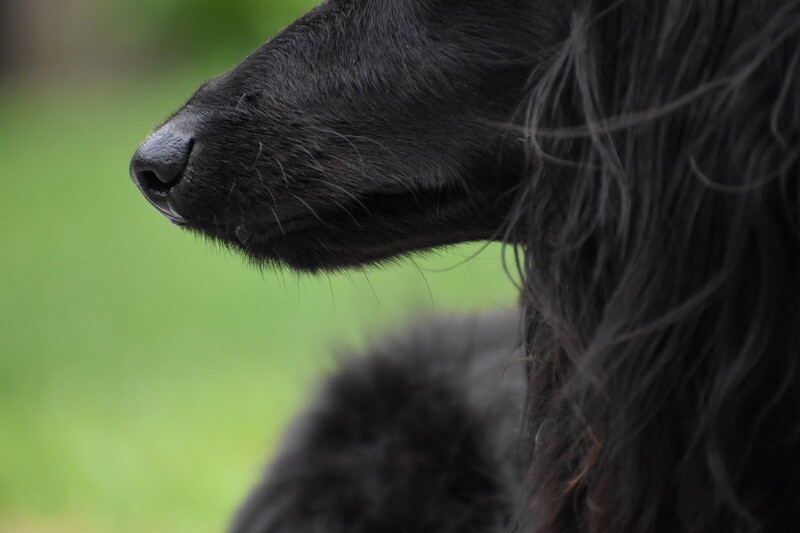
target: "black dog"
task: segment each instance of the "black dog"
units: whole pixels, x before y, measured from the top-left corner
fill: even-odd
[[[516,246],[527,326],[528,387],[525,418],[527,474],[515,524],[521,531],[666,532],[800,531],[800,105],[800,0],[396,0],[330,0],[289,27],[231,71],[201,87],[189,103],[144,143],[132,162],[133,177],[147,198],[172,221],[218,239],[263,262],[279,261],[300,269],[338,268],[464,240],[499,239]]]

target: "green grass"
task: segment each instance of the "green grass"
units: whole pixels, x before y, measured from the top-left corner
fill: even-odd
[[[0,532],[72,532],[219,532],[275,445],[282,427],[322,374],[333,367],[335,347],[363,345],[365,338],[423,313],[513,305],[515,290],[502,271],[499,248],[493,246],[465,262],[477,249],[476,245],[368,271],[315,278],[284,271],[257,271],[240,259],[170,225],[147,204],[127,177],[128,158],[149,129],[179,105],[209,71],[158,79],[56,90],[28,89],[0,96],[0,434]]]

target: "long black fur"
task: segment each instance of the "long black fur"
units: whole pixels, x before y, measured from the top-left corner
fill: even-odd
[[[203,87],[161,130],[190,134],[196,144],[180,182],[168,190],[148,190],[148,180],[137,179],[172,220],[239,248],[257,261],[276,261],[307,270],[341,268],[462,240],[497,239],[515,247],[527,330],[528,383],[523,435],[527,443],[525,488],[511,529],[548,532],[769,532],[800,530],[800,145],[800,0],[330,0],[289,27],[231,71]]]
[[[275,459],[238,514],[230,533],[393,533],[426,532],[478,533],[505,532],[520,492],[522,472],[516,447],[525,389],[519,321],[515,313],[484,316],[438,318],[381,343],[363,355],[349,357],[339,371],[323,387],[310,407],[293,423]]]

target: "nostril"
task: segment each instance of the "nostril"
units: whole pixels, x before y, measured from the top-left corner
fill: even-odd
[[[154,171],[148,170],[140,170],[135,178],[140,183],[149,189],[164,192],[172,187],[173,182],[178,182],[174,179],[165,182],[164,179],[168,174],[163,172],[160,174]]]
[[[131,164],[131,175],[144,194],[154,191],[165,192],[175,186],[181,179],[191,153],[194,142],[193,137],[169,130],[159,130],[152,135],[142,144],[134,155]]]

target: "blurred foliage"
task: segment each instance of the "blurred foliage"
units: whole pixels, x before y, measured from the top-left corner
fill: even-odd
[[[124,38],[138,47],[168,55],[177,54],[195,56],[217,55],[223,53],[243,54],[251,50],[286,25],[299,14],[318,4],[319,0],[147,0],[118,0],[108,4],[107,8],[123,32]]]

